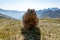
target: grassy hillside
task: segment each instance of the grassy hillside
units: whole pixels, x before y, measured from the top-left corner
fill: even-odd
[[[21,22],[18,20],[10,19],[4,18],[0,18],[0,40],[13,40],[14,39],[15,40],[16,35],[20,34],[20,32]]]
[[[19,20],[10,19],[4,18],[0,18],[0,40],[23,40],[23,36],[21,34],[21,30],[20,30],[22,26],[23,26],[21,21]],[[43,19],[39,19],[39,23],[38,27],[40,28],[41,32],[41,40],[60,40],[60,19],[55,18],[57,19],[45,18]]]
[[[39,25],[41,30],[42,38],[40,39],[45,40],[60,40],[60,19],[53,19],[47,18],[45,19],[40,19],[40,21]]]

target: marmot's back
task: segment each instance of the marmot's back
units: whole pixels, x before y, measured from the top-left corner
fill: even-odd
[[[33,8],[32,10],[28,9],[28,11],[24,14],[23,19],[23,24],[26,29],[29,29],[31,27],[36,27],[39,21],[36,14],[35,10]]]

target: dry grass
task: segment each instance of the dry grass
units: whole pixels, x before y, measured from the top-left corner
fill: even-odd
[[[39,25],[41,30],[41,35],[42,33],[41,37],[42,35],[41,39],[44,40],[60,40],[60,19],[55,19],[48,18],[44,19],[40,19],[40,21]]]
[[[17,20],[9,19],[4,18],[0,19],[0,40],[11,40],[15,39],[16,35],[20,33],[21,22]]]
[[[23,36],[21,34],[21,30],[20,30],[22,26],[22,22],[18,20],[9,19],[3,18],[1,18],[0,21],[0,40],[23,40]],[[56,19],[46,18],[44,19],[38,19],[40,20],[39,23],[38,27],[40,28],[41,32],[41,40],[60,40],[60,19]]]

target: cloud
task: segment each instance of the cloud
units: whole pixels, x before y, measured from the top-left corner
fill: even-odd
[[[37,10],[42,9],[54,7],[59,7],[60,9],[60,4],[59,6],[60,1],[54,0],[56,1],[50,0],[3,0],[5,1],[1,0],[0,1],[0,8],[11,10],[27,10],[28,8],[32,8]]]

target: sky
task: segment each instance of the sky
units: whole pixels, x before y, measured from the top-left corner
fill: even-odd
[[[21,11],[25,11],[30,8],[31,9],[39,10],[42,9],[40,10],[44,9],[51,8],[55,7],[60,8],[60,0],[0,0],[0,8],[8,10],[16,10]]]

